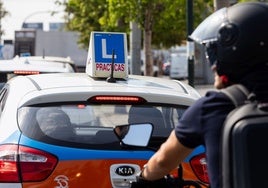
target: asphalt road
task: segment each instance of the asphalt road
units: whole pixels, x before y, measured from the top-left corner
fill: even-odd
[[[199,92],[201,96],[204,96],[205,95],[207,91],[212,90],[216,90],[213,85],[214,84],[209,84],[205,85],[195,85],[194,88]],[[185,83],[188,84],[188,80],[180,80],[180,81]],[[169,79],[169,77],[165,77],[163,78]]]
[[[194,88],[199,92],[201,96],[204,96],[205,95],[207,91],[212,90],[216,90],[213,85],[196,85]]]
[[[199,95],[203,96],[207,93],[205,92],[212,90],[216,90],[213,85],[214,84],[207,84],[199,85],[197,84],[193,87],[201,94]],[[170,79],[169,76],[162,75],[164,76],[160,76],[165,79]],[[188,80],[179,80],[182,82],[188,84]]]

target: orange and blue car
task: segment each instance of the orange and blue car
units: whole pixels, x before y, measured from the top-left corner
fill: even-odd
[[[128,188],[134,179],[136,174],[153,154],[153,150],[136,147],[124,147],[114,132],[114,126],[138,123],[150,123],[155,126],[148,146],[157,149],[165,140],[174,127],[185,110],[200,97],[194,88],[179,81],[153,77],[130,75],[125,79],[117,79],[112,83],[103,79],[93,78],[84,73],[57,73],[22,76],[17,76],[9,80],[1,90],[0,97],[0,187],[25,188],[110,188]],[[182,165],[183,178],[199,181],[202,186],[207,184],[207,180],[204,155],[198,155],[204,152],[204,147],[196,149]],[[135,142],[139,142],[143,135],[135,135]]]

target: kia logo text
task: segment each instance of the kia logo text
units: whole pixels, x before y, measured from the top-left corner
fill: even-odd
[[[134,174],[135,173],[135,169],[133,167],[129,166],[121,166],[117,168],[115,172],[116,172],[116,174],[123,176],[129,176]]]

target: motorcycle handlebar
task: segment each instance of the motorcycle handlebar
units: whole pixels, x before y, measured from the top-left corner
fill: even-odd
[[[139,181],[135,182],[131,182],[131,188],[185,188],[183,187],[192,188],[202,188],[202,186],[197,182],[190,180],[184,180],[180,178],[176,178],[169,176],[165,176],[167,177],[157,180],[153,181],[149,181],[145,180],[137,179]]]

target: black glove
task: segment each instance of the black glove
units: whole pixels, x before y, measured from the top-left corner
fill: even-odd
[[[151,181],[146,180],[139,175],[136,178],[136,182],[131,182],[131,188],[172,188],[170,187],[174,186],[175,182],[174,178],[173,178],[170,176],[166,176],[162,178],[157,180]]]

